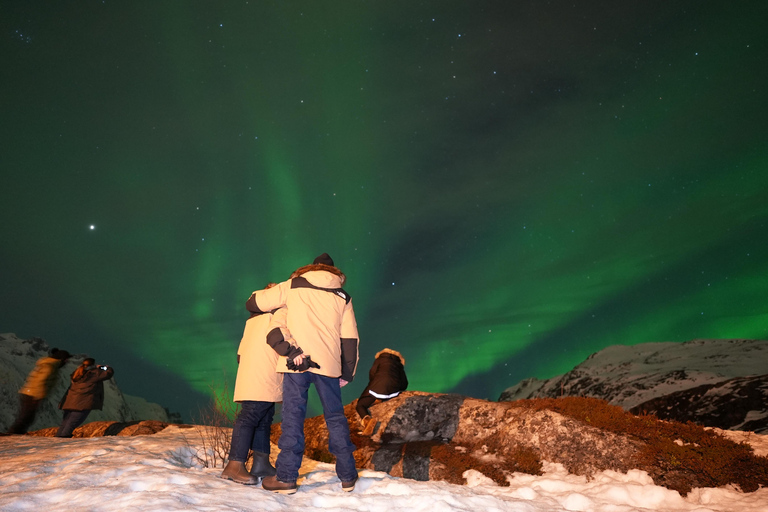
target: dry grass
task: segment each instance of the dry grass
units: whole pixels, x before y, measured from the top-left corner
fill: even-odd
[[[193,420],[195,436],[200,440],[201,448],[197,448],[185,437],[188,447],[193,454],[193,458],[201,465],[206,468],[223,468],[227,460],[231,444],[233,426],[240,408],[239,404],[232,401],[228,386],[226,384],[219,389],[213,385],[209,386],[212,398],[208,406],[199,410],[197,417]]]
[[[637,468],[647,470],[657,484],[677,490],[685,496],[694,485],[698,487],[719,487],[733,484],[745,492],[755,491],[761,486],[768,486],[768,458],[756,456],[749,445],[732,441],[710,430],[690,422],[686,423],[663,421],[651,415],[636,416],[601,399],[582,397],[565,397],[554,399],[535,399],[514,401],[511,406],[539,410],[548,409],[577,420],[591,426],[618,434],[630,436],[644,442]]]

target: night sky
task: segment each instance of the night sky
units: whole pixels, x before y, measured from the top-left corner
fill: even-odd
[[[115,367],[119,387],[189,416],[213,390],[234,385],[236,351],[247,314],[243,305],[250,294],[327,251],[346,275],[361,338],[358,378],[342,392],[347,404],[363,390],[374,354],[386,346],[403,352],[412,390],[459,393],[496,400],[502,390],[527,377],[547,378],[567,371],[592,353],[610,345],[703,338],[768,338],[768,35],[768,2],[636,1],[188,1],[85,1],[77,2],[4,1],[0,6],[1,49],[0,330],[90,355]]]

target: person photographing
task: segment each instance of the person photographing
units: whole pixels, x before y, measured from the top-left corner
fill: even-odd
[[[102,410],[104,400],[104,389],[103,382],[110,379],[114,374],[114,370],[106,365],[96,365],[94,358],[86,358],[71,375],[69,387],[60,401],[59,406],[64,412],[62,423],[55,436],[68,438],[72,437],[73,431],[84,422],[93,409]]]

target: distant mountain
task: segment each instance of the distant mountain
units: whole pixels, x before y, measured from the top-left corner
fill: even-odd
[[[659,418],[694,422],[723,429],[768,432],[768,341],[736,339],[726,340],[707,339],[680,343],[670,342],[648,343],[631,346],[611,346],[592,355],[568,373],[545,380],[527,379],[501,392],[500,401],[542,397],[583,396],[600,398],[630,411],[656,414]]]
[[[688,421],[728,430],[742,430],[768,434],[768,374],[759,376],[733,378],[716,384],[706,384],[655,398],[631,408],[630,412],[637,414],[654,414],[661,419],[670,419],[678,421]]]
[[[0,432],[5,432],[15,420],[19,405],[18,392],[38,359],[48,354],[51,347],[43,340],[39,338],[24,340],[17,338],[14,333],[0,334]],[[118,387],[116,380],[119,376],[119,368],[116,376],[104,383],[105,392],[104,409],[92,411],[86,421],[115,421],[124,422],[144,420],[156,420],[164,422],[175,421],[163,407],[157,404],[148,402],[142,398],[123,394]],[[70,375],[86,356],[82,354],[72,356],[68,363],[59,370],[56,382],[48,397],[41,403],[30,431],[55,426],[61,424],[62,412],[58,408],[58,402],[68,387]]]

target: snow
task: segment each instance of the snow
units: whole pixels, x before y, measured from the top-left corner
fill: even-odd
[[[695,489],[684,499],[678,492],[654,485],[647,473],[635,470],[625,474],[606,470],[590,479],[568,474],[560,464],[545,463],[543,476],[516,474],[508,487],[500,487],[474,469],[464,473],[468,485],[461,486],[440,482],[419,482],[369,470],[360,470],[361,478],[353,493],[343,493],[332,465],[305,459],[301,469],[298,492],[290,497],[220,479],[221,468],[206,468],[196,465],[195,450],[199,449],[200,437],[194,429],[172,426],[152,436],[82,438],[64,439],[28,436],[0,437],[0,511],[47,510],[51,511],[90,510],[131,511],[201,511],[260,510],[269,511],[320,510],[372,512],[426,511],[431,512],[470,510],[532,512],[576,511],[602,512],[679,511],[702,512],[714,511],[768,512],[768,488],[744,495],[733,488]],[[748,440],[763,443],[765,437],[752,434]],[[278,450],[273,446],[273,462]]]

